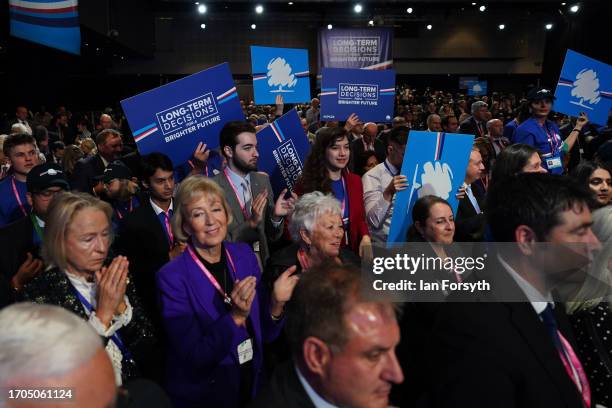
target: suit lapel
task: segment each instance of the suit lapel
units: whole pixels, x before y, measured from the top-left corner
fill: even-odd
[[[149,197],[143,201],[141,205],[145,210],[143,213],[143,221],[144,225],[151,225],[151,231],[154,233],[156,241],[160,243],[160,250],[162,245],[166,251],[170,249],[170,245],[167,237],[165,232],[155,211],[151,205]]]
[[[236,194],[227,179],[224,173],[219,173],[221,174],[216,175],[214,179],[218,184],[225,192],[225,197],[232,211],[233,215],[237,222],[240,220],[244,222],[246,219],[241,207],[237,199]],[[253,181],[253,177],[251,175],[251,181]],[[253,200],[255,196],[253,193]]]

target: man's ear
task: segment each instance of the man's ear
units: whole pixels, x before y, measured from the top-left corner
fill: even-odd
[[[533,255],[534,251],[534,245],[537,241],[537,237],[533,229],[528,226],[524,225],[519,225],[515,231],[515,240],[519,249],[523,255]]]
[[[30,192],[26,192],[26,199],[28,203],[31,208],[33,207],[33,201],[32,194]]]
[[[311,336],[305,339],[303,345],[302,350],[304,362],[308,370],[319,377],[324,377],[329,363],[331,360],[332,356],[330,348],[326,343],[319,339]]]
[[[226,145],[226,146],[223,147],[223,151],[226,158],[232,158],[233,156],[233,151],[231,147]]]

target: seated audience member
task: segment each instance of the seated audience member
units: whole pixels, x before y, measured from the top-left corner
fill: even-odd
[[[578,183],[588,188],[592,191],[598,206],[601,207],[609,205],[612,201],[612,169],[605,164],[600,162],[583,161],[573,170],[572,175]]]
[[[474,271],[475,278],[490,283],[490,290],[475,291],[471,302],[459,302],[439,310],[433,336],[431,368],[443,366],[432,379],[434,406],[484,407],[499,406],[528,408],[545,407],[570,407],[581,408],[591,406],[591,388],[576,353],[569,322],[561,304],[555,304],[551,294],[559,280],[559,271],[567,271],[568,265],[575,264],[574,271],[586,265],[589,258],[561,248],[569,243],[597,246],[599,242],[591,230],[590,194],[568,178],[546,174],[521,174],[492,185],[488,198],[488,219],[495,242],[515,242],[516,245],[501,247],[489,254],[485,271]],[[535,244],[545,242],[552,246],[534,248]]]
[[[356,173],[361,176],[362,176],[368,171],[377,166],[379,163],[375,152],[371,151],[365,151],[362,155],[359,161],[363,164],[362,168]]]
[[[457,118],[453,115],[449,116],[446,116],[442,117],[441,122],[442,130],[447,133],[458,133],[458,129],[459,125]]]
[[[363,199],[363,186],[359,177],[347,170],[350,154],[349,144],[345,129],[337,127],[335,128],[323,128],[318,132],[317,139],[305,162],[303,171],[295,188],[295,192],[299,195],[315,191],[320,191],[324,193],[332,193],[341,203],[345,233],[343,244],[349,246],[359,257],[364,257],[364,252],[371,242],[366,221]]]
[[[97,154],[80,160],[76,164],[73,174],[74,182],[72,186],[74,190],[94,194],[94,189],[98,184],[96,177],[101,176],[107,166],[112,162],[118,159],[123,147],[123,144],[120,133],[112,129],[106,129],[99,132],[96,137]]]
[[[204,176],[191,176],[181,183],[176,196],[176,212],[172,221],[174,234],[177,239],[187,243],[187,250],[162,268],[157,275],[162,316],[168,339],[167,389],[177,407],[239,407],[249,401],[257,392],[261,380],[262,357],[262,342],[268,342],[277,337],[280,331],[284,305],[290,298],[298,277],[292,274],[296,267],[289,268],[276,280],[270,294],[262,284],[258,262],[252,249],[247,244],[225,242],[232,214],[223,192],[217,184]]]
[[[11,283],[11,287],[15,290],[19,290],[44,269],[40,251],[46,223],[48,222],[48,207],[54,196],[60,192],[69,190],[69,184],[61,168],[55,164],[42,164],[32,168],[27,177],[27,188],[26,199],[32,209],[28,217],[24,217],[19,220],[0,228],[0,247],[3,251],[0,260],[0,273]]]
[[[121,162],[117,161],[110,164],[99,178],[103,182],[105,195],[113,209],[113,230],[115,234],[119,234],[120,230],[120,225],[123,221],[132,211],[140,206],[140,200],[137,196],[138,186],[132,179],[131,171],[124,165]]]
[[[384,142],[376,137],[378,132],[377,127],[375,123],[369,122],[362,126],[364,128],[362,137],[353,140],[350,144],[350,149],[351,153],[350,157],[351,167],[357,175],[361,176],[360,172],[366,163],[363,160],[363,153],[367,151],[374,151],[379,162],[383,162],[386,156]]]
[[[435,114],[431,114],[426,118],[427,131],[432,132],[441,132],[442,130],[441,119],[439,115]]]
[[[64,143],[60,141],[56,141],[51,144],[49,154],[47,155],[46,162],[52,163],[61,164],[65,151],[65,147]]]
[[[275,202],[268,174],[257,172],[257,163],[259,155],[257,148],[257,140],[254,128],[245,122],[236,121],[227,123],[220,132],[220,148],[227,161],[227,166],[223,171],[212,178],[223,189],[232,214],[232,220],[229,227],[227,240],[235,242],[244,242],[250,245],[256,253],[261,263],[265,264],[269,256],[269,243],[276,241],[281,237],[283,230],[283,221],[285,217],[291,214],[297,195],[291,194],[288,198],[284,197],[287,190],[283,190]]]
[[[82,140],[87,139],[91,139],[92,135],[90,129],[90,125],[89,121],[85,118],[82,118],[77,124],[77,135],[75,139],[75,143],[80,143]]]
[[[459,119],[460,125],[460,129],[459,133],[466,134],[470,134],[476,137],[485,137],[487,132],[486,127],[488,108],[487,102],[477,101],[471,104],[471,116],[464,120]]]
[[[56,306],[20,303],[8,307],[0,311],[0,387],[4,390],[0,396],[0,406],[9,408],[26,406],[31,407],[50,408],[60,406],[68,408],[75,407],[107,408],[115,406],[117,391],[112,364],[104,348],[100,337],[89,325],[76,315]],[[54,388],[60,393],[71,393],[70,398],[60,399],[45,399],[29,400],[30,404],[25,404],[25,400],[11,399],[10,389],[49,389]]]
[[[152,153],[142,158],[142,183],[148,193],[148,198],[143,198],[140,206],[132,211],[124,220],[116,246],[118,252],[128,257],[131,274],[134,278],[135,287],[146,311],[156,325],[160,324],[159,317],[155,274],[161,267],[173,258],[181,253],[185,246],[175,239],[170,224],[174,213],[173,198],[175,186],[173,164],[166,155],[159,153]]]
[[[455,223],[456,227],[455,236],[455,241],[460,242],[478,242],[483,240],[486,219],[484,214],[485,206],[485,192],[476,181],[479,181],[485,169],[479,149],[475,147],[471,150],[463,186],[465,189],[465,196],[459,202]]]
[[[20,124],[24,126],[25,132],[22,132],[33,136],[32,125],[30,119],[30,115],[27,107],[23,106],[17,106],[15,112],[15,117],[9,121],[9,124]]]
[[[406,188],[408,184],[405,176],[399,174],[402,165],[409,129],[405,127],[398,127],[391,130],[388,138],[387,157],[383,163],[379,164],[365,174],[362,179],[364,195],[364,203],[368,228],[371,232],[373,241],[377,243],[386,243],[389,231],[393,209],[395,193]]]
[[[496,183],[505,179],[519,174],[533,172],[544,173],[548,172],[543,168],[539,153],[534,147],[524,144],[513,144],[504,149],[497,158],[491,173],[491,184]]]
[[[84,155],[81,149],[75,145],[69,145],[65,147],[63,157],[61,161],[61,164],[71,185],[74,183],[74,169],[77,163]]]
[[[562,174],[564,170],[562,159],[572,148],[581,130],[588,122],[586,115],[581,115],[572,131],[564,142],[559,135],[559,129],[555,123],[548,119],[555,98],[553,94],[550,90],[541,88],[534,88],[529,93],[527,97],[529,104],[530,117],[518,126],[514,133],[512,143],[522,143],[530,145],[534,147],[541,152],[541,156],[543,160],[543,167],[549,172],[553,174]]]
[[[401,338],[393,306],[389,303],[367,301],[362,296],[360,271],[351,267],[331,264],[314,268],[302,275],[288,306],[285,328],[291,346],[293,358],[277,368],[267,388],[249,407],[255,408],[298,407],[325,407],[382,408],[388,406],[391,386],[403,382],[403,374],[395,354],[395,348]]]
[[[20,219],[29,215],[30,207],[26,198],[26,178],[31,169],[39,163],[39,159],[35,141],[32,136],[25,134],[14,134],[7,137],[4,142],[3,147],[3,151],[11,166],[8,174],[0,183],[0,227]]]
[[[45,262],[50,268],[37,276],[18,293],[18,299],[39,303],[61,306],[86,320],[104,340],[115,372],[116,381],[119,386],[131,378],[150,373],[146,370],[157,355],[151,324],[145,316],[132,284],[128,283],[128,259],[119,255],[105,267],[112,238],[111,221],[112,210],[109,204],[84,193],[61,193],[54,198],[48,209],[48,219],[43,240],[43,254]]]
[[[348,249],[341,247],[341,243],[344,236],[340,203],[332,196],[316,191],[301,196],[296,203],[294,212],[289,222],[289,229],[293,243],[272,255],[267,264],[264,277],[268,282],[273,282],[288,268],[295,265],[298,273],[331,261],[339,264],[348,263],[359,264],[359,259]]]
[[[579,356],[587,374],[591,388],[593,405],[612,407],[612,397],[609,386],[612,375],[612,343],[610,335],[612,328],[612,310],[610,306],[610,290],[612,286],[612,206],[607,206],[593,211],[593,232],[600,242],[605,243],[602,251],[595,259],[592,270],[594,279],[585,281],[583,285],[565,306],[575,333]]]

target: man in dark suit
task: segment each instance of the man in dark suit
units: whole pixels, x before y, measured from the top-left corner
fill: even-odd
[[[359,174],[361,173],[360,169],[364,167],[363,157],[365,150],[375,151],[378,162],[381,163],[386,159],[386,147],[384,142],[379,138],[377,138],[378,128],[375,123],[370,122],[363,125],[363,136],[360,138],[352,141],[350,147],[351,155],[350,159],[351,167],[355,173]]]
[[[482,101],[475,101],[471,106],[471,116],[460,124],[460,129],[459,133],[466,134],[471,134],[477,137],[484,137],[487,132],[486,128],[486,124],[488,112],[488,106],[486,102]]]
[[[459,202],[455,223],[455,231],[454,242],[471,242],[482,241],[484,234],[485,221],[486,221],[484,213],[485,209],[485,194],[481,186],[476,181],[480,179],[485,169],[480,152],[475,148],[471,151],[464,181],[465,196]]]
[[[243,122],[228,122],[220,132],[220,150],[227,160],[227,166],[222,173],[216,175],[212,178],[225,191],[225,196],[232,211],[233,219],[228,229],[228,240],[234,242],[244,242],[252,246],[262,264],[266,262],[269,256],[269,243],[278,240],[283,233],[283,218],[291,214],[297,197],[294,193],[286,198],[283,190],[275,202],[268,174],[257,172],[257,162],[259,155],[257,151],[257,141],[254,128],[250,124]]]
[[[94,193],[94,188],[100,184],[96,177],[101,176],[108,165],[117,159],[123,148],[123,144],[121,135],[118,131],[111,129],[107,129],[100,132],[96,137],[96,143],[98,152],[96,155],[79,160],[76,164],[73,172],[74,176],[72,188],[79,191],[90,193]]]
[[[288,305],[285,327],[294,358],[277,368],[269,384],[251,405],[251,408],[272,408],[288,406],[306,408],[329,406],[346,407],[388,407],[391,385],[402,383],[403,374],[395,354],[400,334],[394,310],[390,303],[367,301],[362,296],[361,272],[351,266],[329,265],[311,269],[301,276]]]
[[[153,153],[142,158],[142,183],[148,189],[149,195],[148,199],[144,199],[140,206],[134,210],[126,217],[116,244],[116,250],[128,257],[130,264],[130,271],[133,276],[136,290],[143,303],[144,309],[158,327],[160,323],[157,302],[157,290],[155,280],[155,276],[158,270],[174,256],[180,254],[185,247],[175,242],[170,225],[174,211],[173,204],[173,196],[175,184],[173,163],[167,156],[160,153]]]
[[[431,368],[438,367],[435,378],[431,378],[435,406],[524,408],[551,407],[590,408],[590,387],[579,358],[563,304],[554,302],[553,295],[565,278],[572,277],[588,263],[590,251],[600,246],[591,229],[590,194],[572,181],[561,176],[527,173],[496,183],[489,192],[488,218],[493,238],[498,242],[514,242],[489,253],[486,270],[474,272],[473,279],[489,282],[490,288],[475,295],[474,302],[459,302],[440,309],[432,337]],[[568,248],[569,243],[579,244],[584,251],[580,253]]]
[[[24,217],[19,220],[0,228],[0,247],[3,251],[0,260],[0,272],[15,290],[19,290],[43,269],[43,263],[40,251],[45,224],[47,220],[47,209],[54,196],[60,192],[69,190],[69,185],[63,170],[57,164],[47,163],[36,166],[28,173],[26,182],[27,186],[26,198],[32,209],[28,217]]]
[[[7,131],[10,131],[12,124],[20,124],[24,126],[28,135],[33,135],[33,130],[34,126],[33,125],[28,118],[29,114],[28,109],[24,106],[21,105],[16,107],[15,116],[13,119],[8,122],[8,127]]]

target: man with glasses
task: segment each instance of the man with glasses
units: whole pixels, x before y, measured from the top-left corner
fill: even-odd
[[[0,229],[0,248],[2,252],[0,259],[0,274],[9,282],[13,290],[19,290],[43,269],[43,262],[40,255],[40,248],[47,218],[47,210],[51,201],[56,194],[69,190],[69,184],[65,174],[59,165],[51,163],[47,163],[36,166],[28,173],[26,182],[27,186],[26,198],[31,210],[27,216]]]
[[[111,129],[104,129],[96,135],[97,154],[93,156],[82,159],[78,161],[73,172],[75,178],[72,187],[72,189],[92,194],[96,194],[103,190],[103,185],[96,178],[102,175],[109,164],[119,159],[119,157],[123,149],[123,144],[121,135],[118,131]]]

